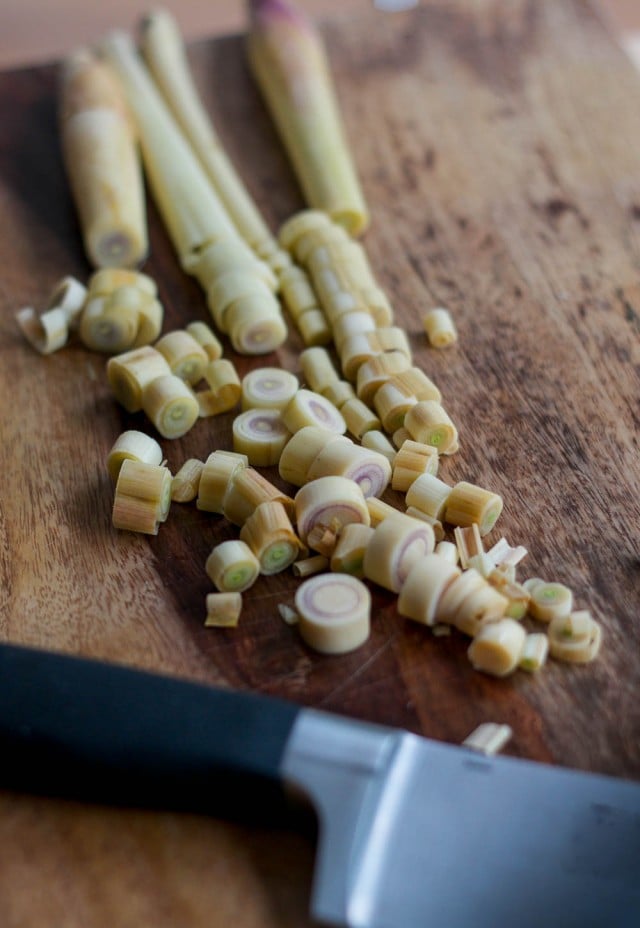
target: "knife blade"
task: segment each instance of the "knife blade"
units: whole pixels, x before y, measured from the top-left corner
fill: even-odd
[[[106,803],[185,810],[241,818],[286,808],[290,790],[304,793],[314,805],[320,827],[311,906],[312,914],[323,923],[351,928],[509,928],[538,928],[542,922],[558,928],[629,928],[640,924],[640,787],[638,783],[506,757],[485,758],[463,748],[439,743],[400,730],[352,720],[251,693],[235,692],[106,663],[10,645],[0,645],[0,784],[4,788]]]

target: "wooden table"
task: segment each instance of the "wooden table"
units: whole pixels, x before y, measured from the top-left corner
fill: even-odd
[[[296,581],[289,574],[262,580],[248,593],[240,628],[229,632],[203,628],[204,598],[210,587],[202,566],[214,542],[233,535],[231,526],[190,506],[176,506],[155,539],[115,532],[110,526],[111,492],[104,457],[120,430],[147,424],[115,406],[106,384],[104,359],[74,344],[50,358],[39,358],[19,335],[12,315],[23,304],[42,306],[53,283],[64,274],[88,275],[55,137],[55,69],[38,68],[0,74],[1,356],[2,398],[0,549],[1,638],[248,689],[458,742],[483,720],[511,724],[510,754],[633,778],[640,776],[639,637],[640,200],[640,86],[636,74],[589,5],[577,0],[447,1],[381,21],[374,13],[329,21],[325,34],[355,156],[375,221],[365,240],[372,264],[410,335],[416,358],[439,385],[462,438],[459,454],[442,461],[443,480],[469,479],[503,494],[506,508],[495,533],[530,548],[521,575],[561,580],[573,588],[578,606],[591,609],[605,629],[602,655],[594,664],[580,668],[551,662],[539,675],[496,680],[472,671],[461,634],[442,639],[398,616],[394,596],[375,590],[372,637],[361,650],[330,659],[310,652],[277,614],[277,603],[291,599]],[[304,837],[166,813],[109,810],[5,793],[0,795],[0,898],[4,928],[110,928],[114,926],[280,928],[305,925],[314,848]],[[189,53],[202,93],[231,155],[274,228],[302,205],[300,194],[247,71],[239,37],[194,44]],[[169,329],[207,315],[201,291],[180,270],[156,214],[150,205],[152,252],[144,269],[158,280]],[[183,440],[163,443],[170,466],[230,444],[230,416],[200,422]],[[426,348],[420,311],[438,303],[450,307],[460,330],[459,346],[441,353]],[[274,361],[296,370],[300,342],[294,331],[277,357],[237,360],[240,372]]]

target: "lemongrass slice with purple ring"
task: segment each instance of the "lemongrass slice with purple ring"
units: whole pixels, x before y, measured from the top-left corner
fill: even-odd
[[[435,537],[433,529],[429,524],[420,522],[399,512],[383,520],[376,528],[364,554],[363,567],[365,577],[394,592],[400,592],[415,562],[434,551]]]
[[[311,390],[300,389],[285,408],[282,413],[284,423],[291,432],[296,432],[306,426],[313,426],[320,427],[337,434],[344,434],[347,428],[345,420],[339,411],[323,396]]]
[[[296,393],[299,387],[298,379],[290,372],[280,368],[268,367],[262,367],[248,373],[242,378],[242,392],[241,405],[243,411],[257,408],[282,409],[289,403]]]
[[[365,584],[357,578],[347,574],[324,573],[316,575],[304,581],[295,593],[295,607],[299,617],[298,625],[301,636],[307,645],[320,653],[329,654],[340,654],[349,652],[361,646],[368,638],[370,631],[371,595]]]
[[[341,529],[344,525],[354,522],[370,525],[370,517],[366,501],[359,486],[349,479],[341,476],[326,476],[308,483],[299,490],[295,497],[296,526],[301,539],[305,544],[312,532],[324,529],[337,539]]]
[[[309,468],[307,477],[309,481],[326,476],[338,476],[347,477],[359,486],[365,498],[382,495],[389,483],[391,476],[391,465],[384,455],[355,444],[345,436],[340,436],[322,449]]]
[[[280,411],[276,409],[250,409],[235,417],[232,426],[234,452],[245,453],[253,466],[265,467],[278,465],[283,450],[291,435],[283,421]]]

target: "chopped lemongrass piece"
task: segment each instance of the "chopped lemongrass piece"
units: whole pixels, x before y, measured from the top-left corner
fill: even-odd
[[[386,382],[377,390],[373,399],[373,404],[385,431],[392,433],[403,427],[407,413],[417,402],[415,396],[411,395],[407,396],[392,383]]]
[[[436,542],[441,542],[444,538],[445,534],[441,521],[412,506],[408,506],[404,512],[405,515],[430,525],[434,532],[434,535]]]
[[[328,443],[334,441],[340,437],[337,433],[315,426],[306,426],[292,435],[282,452],[278,466],[279,473],[282,479],[296,486],[300,487],[307,483],[309,469],[317,456]]]
[[[373,527],[358,523],[351,523],[343,526],[331,556],[330,566],[332,571],[337,572],[347,573],[360,577],[364,576],[363,571],[363,565],[364,553],[373,533]]]
[[[517,669],[524,647],[526,639],[526,632],[520,624],[512,619],[504,618],[497,621],[484,625],[473,640],[467,652],[474,669],[499,677],[504,677]]]
[[[230,331],[232,320],[237,323],[237,311],[232,312],[233,307],[241,301],[246,302],[250,297],[252,305],[265,306],[272,310],[275,304],[271,286],[253,273],[248,273],[245,259],[240,254],[239,262],[235,264],[235,255],[232,253],[229,267],[220,271],[210,283],[207,296],[207,302],[215,324],[219,330],[226,333]]]
[[[32,307],[24,307],[16,313],[16,320],[24,336],[34,349],[43,355],[51,354],[64,346],[67,342],[69,330],[66,312],[61,308],[49,309],[39,316]]]
[[[353,387],[350,382],[343,380],[339,380],[328,385],[320,392],[339,410],[349,400],[353,399],[356,395]]]
[[[480,552],[480,553],[467,557],[464,567],[473,567],[487,580],[494,570],[496,570],[491,558],[486,552]],[[497,587],[500,584],[494,583],[493,585]],[[507,579],[503,574],[506,583]]]
[[[198,419],[199,413],[198,401],[189,387],[179,377],[169,374],[155,379],[144,388],[142,398],[142,406],[145,413],[163,437],[169,439],[181,437],[187,433]]]
[[[511,547],[508,543],[506,538],[502,537],[491,547],[487,553],[490,557],[495,565],[511,565],[516,566],[528,553],[527,549],[522,546]]]
[[[107,375],[110,386],[116,400],[129,412],[136,412],[142,409],[143,399],[143,392],[147,386],[158,378],[172,373],[165,358],[151,346],[144,346],[111,358],[107,363]]]
[[[361,438],[361,442],[362,446],[384,455],[389,461],[394,469],[397,451],[383,432],[378,429],[373,429],[365,431]],[[350,423],[347,421],[348,429]]]
[[[228,333],[233,348],[239,353],[249,355],[268,354],[277,349],[286,339],[287,329],[277,300],[270,294],[268,299],[263,297],[248,296],[241,298],[231,305],[224,316],[228,326]]]
[[[418,401],[430,400],[441,403],[441,393],[438,388],[419,367],[411,366],[393,375],[391,381],[397,386],[405,391],[405,393],[414,395]]]
[[[246,454],[251,465],[265,467],[278,465],[283,450],[291,435],[282,420],[281,412],[277,409],[258,408],[248,410],[236,416],[232,424],[233,442],[234,451]]]
[[[250,0],[252,19],[248,40],[248,52],[251,69],[269,108],[309,204],[315,208],[326,210],[332,218],[354,234],[362,233],[368,224],[369,217],[358,182],[343,129],[328,62],[320,35],[309,20],[284,0]]]
[[[214,361],[221,358],[223,353],[222,345],[211,328],[205,323],[201,321],[195,321],[186,325],[185,329],[204,350],[209,361]]]
[[[502,498],[497,494],[474,485],[463,481],[456,484],[451,490],[445,506],[444,515],[444,521],[457,526],[467,526],[477,522],[481,536],[488,534],[494,526],[503,508]]]
[[[278,239],[283,248],[293,252],[298,240],[309,231],[328,228],[332,226],[332,220],[324,210],[318,209],[305,209],[296,213],[284,222],[278,231]]]
[[[436,544],[434,552],[454,565],[458,564],[459,559],[459,555],[457,547],[453,542],[442,540]]]
[[[471,559],[484,553],[484,549],[480,533],[478,523],[472,523],[471,525],[465,526],[456,526],[454,529],[454,536],[455,542],[458,548],[461,567],[465,570],[469,564]]]
[[[233,539],[217,544],[208,556],[205,566],[206,573],[220,592],[242,592],[252,586],[260,573],[260,563],[248,545],[243,540]]]
[[[196,396],[199,406],[199,416],[204,417],[221,414],[234,408],[239,402],[241,395],[241,381],[232,362],[223,358],[208,362],[203,371],[203,379],[207,382],[209,389],[196,392]]]
[[[290,432],[294,433],[306,426],[316,426],[338,434],[346,433],[346,424],[342,415],[323,395],[310,390],[300,389],[282,411],[282,420]]]
[[[165,521],[168,515],[171,502],[171,473],[165,466],[149,464],[126,458],[122,463],[116,485],[112,517],[112,521],[115,528],[157,535],[159,523]]]
[[[461,573],[447,588],[444,592],[438,605],[436,620],[448,624],[453,624],[456,613],[467,596],[487,586],[486,582],[478,572],[471,568]]]
[[[509,578],[503,571],[498,568],[494,568],[485,576],[489,583],[497,589],[509,600],[509,604],[506,615],[517,620],[523,619],[527,612],[531,596],[524,586]]]
[[[126,304],[122,305],[108,296],[90,298],[86,304],[79,322],[79,336],[84,345],[92,350],[112,354],[123,352],[134,347],[138,332],[139,322],[139,314],[136,307]]]
[[[367,587],[360,579],[345,574],[320,573],[304,581],[295,593],[295,607],[299,617],[300,634],[307,645],[321,653],[338,654],[349,652],[362,645],[368,638],[370,631],[371,596]]]
[[[171,492],[172,501],[183,503],[190,502],[196,499],[198,495],[201,476],[204,468],[204,462],[193,458],[187,460],[180,468],[173,478]]]
[[[361,311],[355,311],[342,315],[333,322],[332,329],[333,339],[336,349],[339,355],[345,340],[353,335],[374,331],[376,327],[376,323],[369,312]]]
[[[462,742],[462,746],[487,756],[495,756],[501,751],[512,737],[513,732],[510,726],[506,724],[490,723],[482,723]]]
[[[400,615],[429,626],[435,625],[440,597],[447,588],[460,574],[459,568],[436,553],[432,553],[418,559],[413,564],[400,591],[398,602],[398,611]]]
[[[375,528],[385,519],[391,516],[398,515],[399,511],[393,506],[376,497],[368,497],[366,501],[370,519],[370,525]]]
[[[216,450],[210,454],[204,464],[199,483],[197,502],[197,508],[205,511],[223,514],[224,499],[230,483],[240,470],[248,467],[248,459],[246,455],[222,450]]]
[[[93,296],[106,296],[123,287],[132,287],[152,297],[156,297],[158,292],[156,283],[150,276],[135,270],[118,267],[108,267],[96,270],[91,276],[88,285],[88,291]]]
[[[252,467],[248,467],[237,470],[233,475],[227,487],[223,502],[223,514],[232,522],[238,525],[243,525],[252,515],[260,504],[271,501],[276,501],[282,504],[288,512],[293,512],[293,501],[259,472]]]
[[[296,610],[288,604],[280,603],[278,606],[278,610],[281,617],[286,624],[290,626],[297,625],[299,621],[299,616]]]
[[[459,604],[452,618],[452,623],[463,633],[473,637],[477,634],[482,627],[491,622],[501,619],[505,616],[509,603],[508,599],[485,581],[480,587],[471,591]]]
[[[395,447],[398,449],[408,440],[413,440],[411,435],[405,427],[402,427],[392,434],[392,441]]]
[[[242,595],[238,592],[219,592],[207,594],[206,599],[206,603],[207,615],[204,623],[205,627],[237,627],[242,607]]]
[[[143,23],[142,36],[142,49],[147,63],[169,107],[194,149],[217,193],[241,236],[253,247],[270,245],[278,252],[278,246],[240,177],[225,152],[209,116],[201,102],[190,71],[182,39],[174,18],[165,10],[157,10],[147,15]]]
[[[394,592],[399,592],[415,562],[426,555],[433,552],[435,545],[435,538],[433,530],[428,524],[420,522],[401,513],[397,513],[378,524],[364,554],[363,567],[365,577]]]
[[[529,672],[538,672],[546,662],[549,649],[549,639],[545,633],[532,633],[527,634],[519,663],[519,668]]]
[[[546,582],[540,578],[536,577],[532,577],[525,580],[522,584],[523,588],[530,594],[535,586],[539,584]]]
[[[443,407],[438,403],[432,400],[422,400],[411,406],[404,420],[404,426],[414,440],[435,446],[441,454],[450,454],[457,444],[457,429]]]
[[[567,616],[556,616],[551,620],[548,631],[549,645],[549,652],[552,657],[559,660],[576,663],[588,663],[597,656],[601,645],[602,631],[600,624],[595,621],[588,610],[581,610],[571,613]]]
[[[325,346],[331,342],[331,330],[325,316],[320,309],[311,309],[300,314],[296,320],[296,324],[305,345],[310,347],[317,346]]]
[[[319,554],[295,561],[292,566],[293,575],[299,578],[305,578],[325,571],[329,569],[330,563],[328,558]]]
[[[573,595],[571,589],[560,583],[551,583],[539,582],[526,589],[530,594],[529,613],[538,620],[544,622],[550,622],[557,617],[562,618],[570,615],[573,605]]]
[[[158,339],[161,333],[164,316],[164,309],[161,303],[156,299],[145,295],[140,301],[137,309],[138,315],[138,331],[134,343],[134,347],[150,344]]]
[[[308,483],[299,490],[295,497],[296,523],[300,540],[319,550],[317,546],[312,545],[310,535],[315,530],[314,538],[321,532],[326,531],[336,539],[344,525],[353,522],[358,522],[369,525],[370,518],[366,500],[359,486],[350,479],[338,476],[326,476]]]
[[[342,476],[353,480],[360,488],[365,498],[372,496],[381,496],[388,485],[391,475],[391,465],[385,456],[355,444],[346,436],[340,436],[335,440],[326,445],[315,458],[308,469],[307,477],[309,481],[328,476]]]
[[[80,223],[85,251],[93,266],[133,267],[142,261],[146,254],[148,245],[142,176],[136,143],[121,88],[108,67],[87,49],[81,49],[65,59],[62,72],[60,116],[63,157]]]
[[[452,317],[449,311],[444,308],[436,308],[428,311],[422,317],[423,326],[428,339],[431,346],[437,348],[443,348],[455,343],[459,337]]]
[[[304,380],[310,389],[317,393],[323,393],[327,387],[340,381],[340,377],[334,365],[328,352],[325,348],[317,346],[303,350],[299,357]]]
[[[427,472],[416,478],[409,487],[406,493],[405,501],[408,507],[413,507],[438,520],[442,520],[452,488],[439,478]]]
[[[143,463],[157,466],[163,463],[163,453],[161,447],[155,439],[137,430],[127,430],[117,438],[107,457],[107,468],[111,478],[115,482],[117,481],[123,461],[129,459]]]
[[[415,480],[420,476],[425,473],[435,476],[438,470],[439,458],[437,450],[432,446],[410,440],[404,442],[400,449],[396,452],[393,462],[392,489],[406,493]]]
[[[259,560],[261,574],[270,575],[283,571],[295,561],[301,550],[301,544],[294,531],[285,506],[278,500],[271,500],[260,503],[245,521],[241,529],[240,536],[249,546]]]
[[[68,327],[72,328],[78,320],[87,297],[87,289],[82,283],[72,276],[65,276],[55,284],[50,294],[46,309],[60,309],[64,311]]]
[[[283,409],[291,400],[299,388],[299,384],[295,375],[281,368],[263,367],[250,372],[242,378],[242,386],[241,405],[243,410],[256,409]]]
[[[209,362],[207,354],[203,347],[199,344],[193,336],[185,330],[175,330],[164,335],[155,343],[154,348],[164,356],[168,363],[172,373],[192,385],[196,384],[203,376],[205,368]]]
[[[397,374],[407,369],[410,363],[404,353],[397,351],[382,352],[371,355],[372,348],[370,344],[371,338],[378,338],[378,330],[372,333],[365,333],[352,335],[349,340],[344,341],[340,354],[343,367],[350,372],[355,365],[360,341],[363,345],[363,354],[369,354],[368,358],[358,365],[355,378],[357,394],[362,401],[368,404],[372,402],[378,390],[386,383],[393,380]],[[412,391],[408,391],[404,396],[412,395]]]
[[[345,421],[348,431],[357,438],[361,440],[367,432],[381,429],[381,423],[378,417],[359,398],[355,397],[347,400],[341,407],[340,411]]]

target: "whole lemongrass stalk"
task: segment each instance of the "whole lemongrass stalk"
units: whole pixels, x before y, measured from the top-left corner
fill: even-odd
[[[102,50],[121,81],[138,129],[145,168],[155,199],[182,264],[186,267],[194,256],[210,243],[226,239],[240,239],[225,209],[210,183],[201,165],[174,120],[128,34],[121,32],[112,32],[103,43]]]
[[[163,9],[149,14],[142,23],[141,48],[148,67],[173,115],[199,158],[209,178],[241,236],[258,254],[271,262],[277,260],[276,253],[283,254],[223,147],[213,124],[202,103],[192,77],[180,32],[173,16]]]
[[[61,70],[59,116],[63,156],[80,223],[86,255],[95,267],[133,267],[145,258],[148,246],[143,182],[139,155],[132,123],[121,88],[111,72],[92,52],[84,48],[78,50],[65,59]]]
[[[250,67],[269,108],[309,205],[326,211],[353,234],[359,234],[367,227],[369,216],[358,181],[343,128],[338,105],[322,40],[311,22],[285,0],[248,0],[251,20],[247,43]]]

